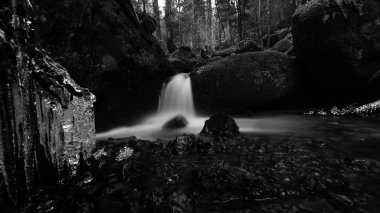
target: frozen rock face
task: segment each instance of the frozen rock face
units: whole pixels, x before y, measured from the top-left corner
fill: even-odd
[[[9,199],[16,205],[30,199],[32,192],[36,187],[57,184],[66,173],[74,173],[79,160],[79,153],[83,153],[84,158],[88,157],[95,142],[95,129],[93,104],[96,98],[87,90],[77,85],[70,77],[67,70],[51,59],[42,51],[35,48],[29,33],[30,31],[28,19],[16,16],[13,20],[14,28],[9,24],[11,20],[1,19],[0,32],[0,161],[1,171],[7,190]]]

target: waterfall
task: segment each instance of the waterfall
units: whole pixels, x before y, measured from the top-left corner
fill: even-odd
[[[181,73],[176,75],[171,78],[169,82],[163,85],[161,93],[159,100],[158,109],[158,115],[176,115],[181,114],[187,117],[195,117],[195,111],[194,107],[192,90],[191,85],[191,80],[188,74]]]

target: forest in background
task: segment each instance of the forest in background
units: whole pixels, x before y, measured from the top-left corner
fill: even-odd
[[[223,49],[245,39],[253,39],[263,47],[270,48],[270,39],[262,39],[267,35],[271,35],[275,30],[286,28],[291,26],[291,18],[296,8],[306,2],[305,0],[217,0],[165,0],[164,12],[160,10],[159,4],[158,0],[134,0],[132,1],[136,11],[140,12],[144,12],[152,16],[158,23],[155,35],[160,42],[164,50],[172,53],[177,47],[186,46],[193,48],[200,48],[208,50],[218,50]]]

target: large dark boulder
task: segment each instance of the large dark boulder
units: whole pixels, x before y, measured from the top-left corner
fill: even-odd
[[[73,78],[80,84],[90,89],[97,96],[96,109],[96,120],[97,130],[104,130],[116,125],[122,125],[126,122],[132,122],[148,110],[154,109],[158,101],[159,92],[163,82],[172,74],[166,57],[157,40],[152,34],[155,28],[155,21],[148,15],[143,13],[137,14],[134,9],[130,0],[79,0],[57,1],[42,0],[34,3],[37,24],[36,25],[38,36],[43,43],[39,44],[52,54],[53,58],[67,68]]]
[[[219,56],[224,57],[228,56],[232,54],[248,52],[262,51],[261,47],[254,41],[252,40],[244,40],[226,49],[219,51],[218,51],[213,55],[215,56]]]
[[[233,55],[201,67],[191,73],[192,85],[195,102],[198,107],[202,108],[231,110],[231,111],[248,109],[253,106],[258,106],[279,101],[288,95],[292,94],[297,82],[297,76],[293,64],[292,58],[282,53],[269,51],[262,52],[253,52]]]
[[[367,82],[374,72],[380,69],[380,2],[376,0],[354,0],[336,1],[312,0],[297,10],[293,17],[293,27],[292,29],[295,52],[297,60],[301,65],[303,70],[308,74],[306,79],[317,82],[313,88],[319,92],[323,89],[325,95],[334,95],[339,98],[346,97],[352,98],[359,95],[365,88]]]
[[[188,122],[186,118],[182,115],[178,115],[171,119],[162,126],[163,129],[174,129],[186,127],[188,124]]]
[[[209,118],[209,119],[205,121],[205,124],[200,134],[204,136],[213,136],[231,138],[238,136],[240,134],[239,129],[234,119],[228,115],[224,113],[217,113],[213,115]]]

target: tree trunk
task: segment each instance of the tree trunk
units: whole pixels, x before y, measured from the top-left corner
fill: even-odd
[[[143,10],[144,13],[146,13],[146,4],[145,0],[142,0]]]
[[[174,52],[177,48],[174,43],[174,31],[172,23],[172,0],[166,0],[165,5],[165,21],[167,32],[167,46],[168,50],[170,53]]]
[[[261,17],[261,0],[258,0],[258,5],[257,9],[258,7],[257,13],[258,11],[257,19],[258,29],[258,33],[261,45],[261,47],[264,47],[262,37],[261,21],[262,20]]]
[[[199,26],[200,25],[199,20],[200,16],[199,13],[200,7],[199,9],[200,0],[193,0],[193,36],[193,48],[198,48],[201,46]]]
[[[211,0],[207,0],[207,35],[209,48],[214,49],[213,41],[212,30],[212,5]]]
[[[269,50],[270,46],[270,38],[271,30],[270,15],[271,17],[270,10],[270,1],[268,0],[266,0],[267,6],[267,28],[268,32],[267,33],[268,37],[266,46]]]
[[[162,43],[161,26],[160,21],[160,12],[158,2],[158,0],[153,0],[153,11],[154,19],[155,19],[157,23],[156,36],[160,43],[161,45]]]
[[[243,38],[243,34],[242,21],[242,14],[243,16],[242,7],[242,0],[237,0],[237,7],[238,23],[238,39],[239,43]]]

